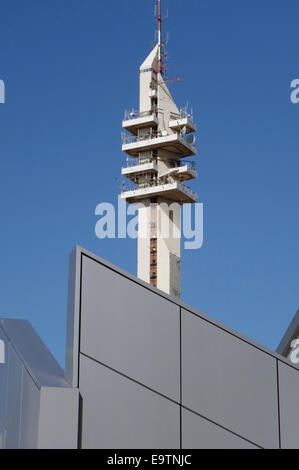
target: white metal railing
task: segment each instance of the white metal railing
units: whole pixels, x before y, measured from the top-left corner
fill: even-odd
[[[162,133],[160,132],[150,132],[146,134],[136,137],[137,136],[132,136],[123,132],[122,133],[122,141],[124,145],[137,142],[141,142],[145,140],[151,140],[162,136]],[[167,135],[166,133],[165,137]]]
[[[194,122],[194,120],[193,109],[191,108],[190,112],[189,109],[189,105],[188,102],[186,106],[181,108],[180,111],[180,112],[181,119],[188,119],[192,122]]]
[[[138,186],[134,185],[134,183],[133,182],[131,186],[123,182],[122,187],[122,193],[128,192],[132,192],[133,194],[140,190],[144,189],[157,188],[161,188],[161,190],[168,189],[167,186],[171,185],[172,184],[177,184],[178,189],[179,189],[183,192],[191,197],[192,199],[197,200],[197,194],[192,191],[189,187],[182,183],[178,183],[174,181],[169,178],[166,182],[162,182],[158,180],[147,183],[144,183]]]
[[[164,137],[171,137],[175,135],[176,135],[179,141],[188,147],[192,149],[193,152],[196,152],[196,147],[192,144],[187,142],[179,133],[173,134],[168,134],[167,131],[159,131],[157,132],[152,132],[136,137],[123,132],[122,133],[122,139],[123,145],[140,142],[154,139]]]
[[[180,185],[178,185],[180,189],[194,199],[197,200],[197,196],[196,193],[195,193],[187,186],[181,183],[178,184]]]
[[[158,117],[157,116],[157,114],[153,111],[140,112],[136,110],[133,108],[131,111],[125,110],[124,119],[124,121],[128,121],[134,119],[150,116]]]
[[[179,168],[187,166],[187,167],[189,170],[193,170],[196,171],[196,163],[194,161],[190,162],[184,161],[179,161],[179,163],[175,165],[175,168]]]
[[[139,159],[129,158],[126,159],[126,167],[130,167],[141,166],[148,164],[155,163],[160,159],[156,156],[149,156],[151,157]],[[196,163],[194,162],[174,161],[175,164],[173,168],[169,168],[169,170],[172,170],[178,168],[182,168],[186,166],[187,166],[188,170],[190,170],[196,172]]]
[[[155,157],[150,157],[146,158],[140,159],[127,158],[126,161],[127,167],[131,167],[140,166],[157,162],[157,158]]]
[[[122,141],[123,145],[129,144],[133,143],[138,142],[138,138],[135,136],[130,135],[126,133],[122,132],[121,137],[122,137]]]

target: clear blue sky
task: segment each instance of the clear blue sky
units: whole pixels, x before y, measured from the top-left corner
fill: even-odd
[[[94,234],[96,205],[103,201],[116,203],[120,187],[117,181],[124,157],[121,152],[121,124],[124,110],[138,105],[138,68],[148,53],[154,36],[153,0],[26,0],[2,0],[0,4],[0,78],[6,83],[6,105],[0,105],[0,199],[1,216],[0,317],[28,319],[60,362],[64,363],[68,265],[68,256],[75,245],[79,244],[135,275],[137,248],[134,240],[98,240]],[[201,177],[192,186],[204,204],[205,240],[202,250],[182,252],[182,300],[271,349],[275,348],[299,305],[299,246],[298,197],[299,143],[298,134],[299,106],[290,103],[290,81],[299,77],[299,0],[163,0],[169,11],[169,18],[164,27],[170,32],[169,53],[169,74],[181,76],[181,83],[171,85],[171,90],[178,104],[192,103],[199,127],[198,144],[198,169]]]

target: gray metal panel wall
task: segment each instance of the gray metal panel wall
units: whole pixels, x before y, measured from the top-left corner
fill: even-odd
[[[258,447],[238,436],[217,425],[214,423],[187,410],[183,409],[182,414],[182,433],[183,439],[182,443],[184,449],[242,449],[258,449]]]
[[[40,391],[24,367],[22,393],[20,427],[21,433],[19,444],[20,449],[34,449],[38,447],[39,414],[40,408]]]
[[[180,311],[179,307],[164,299],[148,291],[141,286],[106,268],[83,255],[82,278],[81,332],[81,352],[145,385],[174,400],[179,401],[180,391]]]
[[[81,273],[82,257],[80,248],[76,247],[72,252],[70,256],[69,269],[68,294],[67,321],[66,344],[65,373],[65,377],[68,383],[73,387],[78,387],[79,348],[80,334],[80,322],[81,300]]]
[[[60,368],[32,328],[28,323],[20,320],[0,320],[0,340],[4,342],[5,348],[5,362],[0,365],[0,448],[12,449],[61,448],[77,448],[78,436],[78,414],[79,390],[68,387]],[[44,386],[42,384],[56,384],[56,387]],[[64,388],[61,384],[65,384]]]
[[[6,338],[0,326],[1,355],[0,370],[0,449],[3,449],[5,445],[6,425],[6,411],[7,405],[6,407],[7,385],[7,367],[4,365],[7,361],[7,355]]]
[[[13,346],[0,326],[0,339],[5,343],[5,362],[0,365],[0,429],[2,448],[10,449],[29,448],[37,448],[38,424],[39,402],[39,389],[20,359]]]
[[[268,448],[277,448],[279,444],[278,407],[276,367],[276,360],[263,352],[225,331],[202,319],[184,310],[182,314],[182,337],[183,405],[234,432],[256,444]]]
[[[78,389],[46,387],[42,387],[40,391],[40,404],[39,421],[38,444],[38,448],[43,449],[73,449],[77,448],[78,438],[78,420],[79,398],[79,393]]]
[[[66,368],[67,383],[59,366],[27,322],[0,320],[0,338],[6,342],[6,364],[0,364],[0,447],[20,448],[75,448],[78,444],[84,448],[256,448],[299,447],[299,420],[296,391],[299,385],[299,370],[291,365],[281,356],[263,347],[217,322],[78,247],[71,256]],[[80,418],[78,411],[79,388],[81,395]]]
[[[20,435],[20,431],[21,403],[22,391],[23,371],[23,367],[12,347],[10,345],[6,350],[7,379],[6,400],[6,414],[5,419],[6,423],[5,427],[6,429],[5,444],[8,449],[15,449],[19,448]]]
[[[133,448],[180,448],[180,407],[171,401],[100,364],[93,360],[81,355],[80,366],[80,390],[82,397],[82,448],[114,448],[118,449]]]
[[[121,448],[136,447],[159,447],[178,448],[178,438],[180,447],[217,448],[280,448],[280,409],[285,391],[279,397],[278,374],[278,361],[287,364],[281,356],[222,325],[218,322],[154,288],[78,246],[72,255],[72,265],[75,270],[71,284],[69,316],[71,320],[68,349],[74,353],[69,369],[74,384],[78,382],[82,396],[81,442],[83,447]],[[161,416],[164,423],[170,423],[168,429],[154,439],[152,431],[157,428]],[[137,418],[141,410],[142,421]],[[151,424],[144,430],[147,421]]]
[[[283,449],[299,448],[299,401],[298,397],[299,385],[299,371],[295,368],[279,361],[278,368],[279,387],[280,405],[280,416],[281,438],[281,445]]]
[[[0,326],[3,330],[23,364],[26,364],[26,368],[36,383],[42,386],[52,387],[67,387],[69,386],[65,379],[64,372],[56,360],[28,321],[24,320],[6,319],[0,319]]]

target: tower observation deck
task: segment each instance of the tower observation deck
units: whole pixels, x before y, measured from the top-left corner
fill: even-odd
[[[193,121],[193,113],[188,111],[188,107],[179,110],[169,91],[163,71],[161,28],[161,4],[158,0],[158,42],[140,67],[140,84],[139,111],[126,112],[122,127],[122,150],[127,155],[126,164],[122,169],[122,176],[126,178],[126,182],[123,186],[121,196],[130,204],[139,204],[138,215],[138,277],[169,294],[180,298],[181,215],[182,204],[197,202],[197,195],[186,185],[186,181],[198,178],[194,161],[184,160],[196,156],[195,139],[196,125]]]

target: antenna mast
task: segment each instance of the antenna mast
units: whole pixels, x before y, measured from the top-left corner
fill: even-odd
[[[165,51],[164,46],[165,48],[165,44],[169,41],[167,40],[169,39],[163,40],[162,35],[162,21],[163,23],[161,4],[161,0],[158,0],[158,13],[156,14],[157,18],[158,26],[158,72],[161,76],[162,78],[160,82],[161,83],[168,83],[181,81],[179,77],[171,78],[165,78],[165,70],[167,69],[168,65],[164,60],[168,55]],[[167,11],[167,15],[168,17],[168,13]]]
[[[161,6],[161,0],[158,0],[158,15],[157,19],[158,23],[158,46],[159,50],[158,57],[158,73],[162,75],[163,73],[162,53],[162,25]]]

